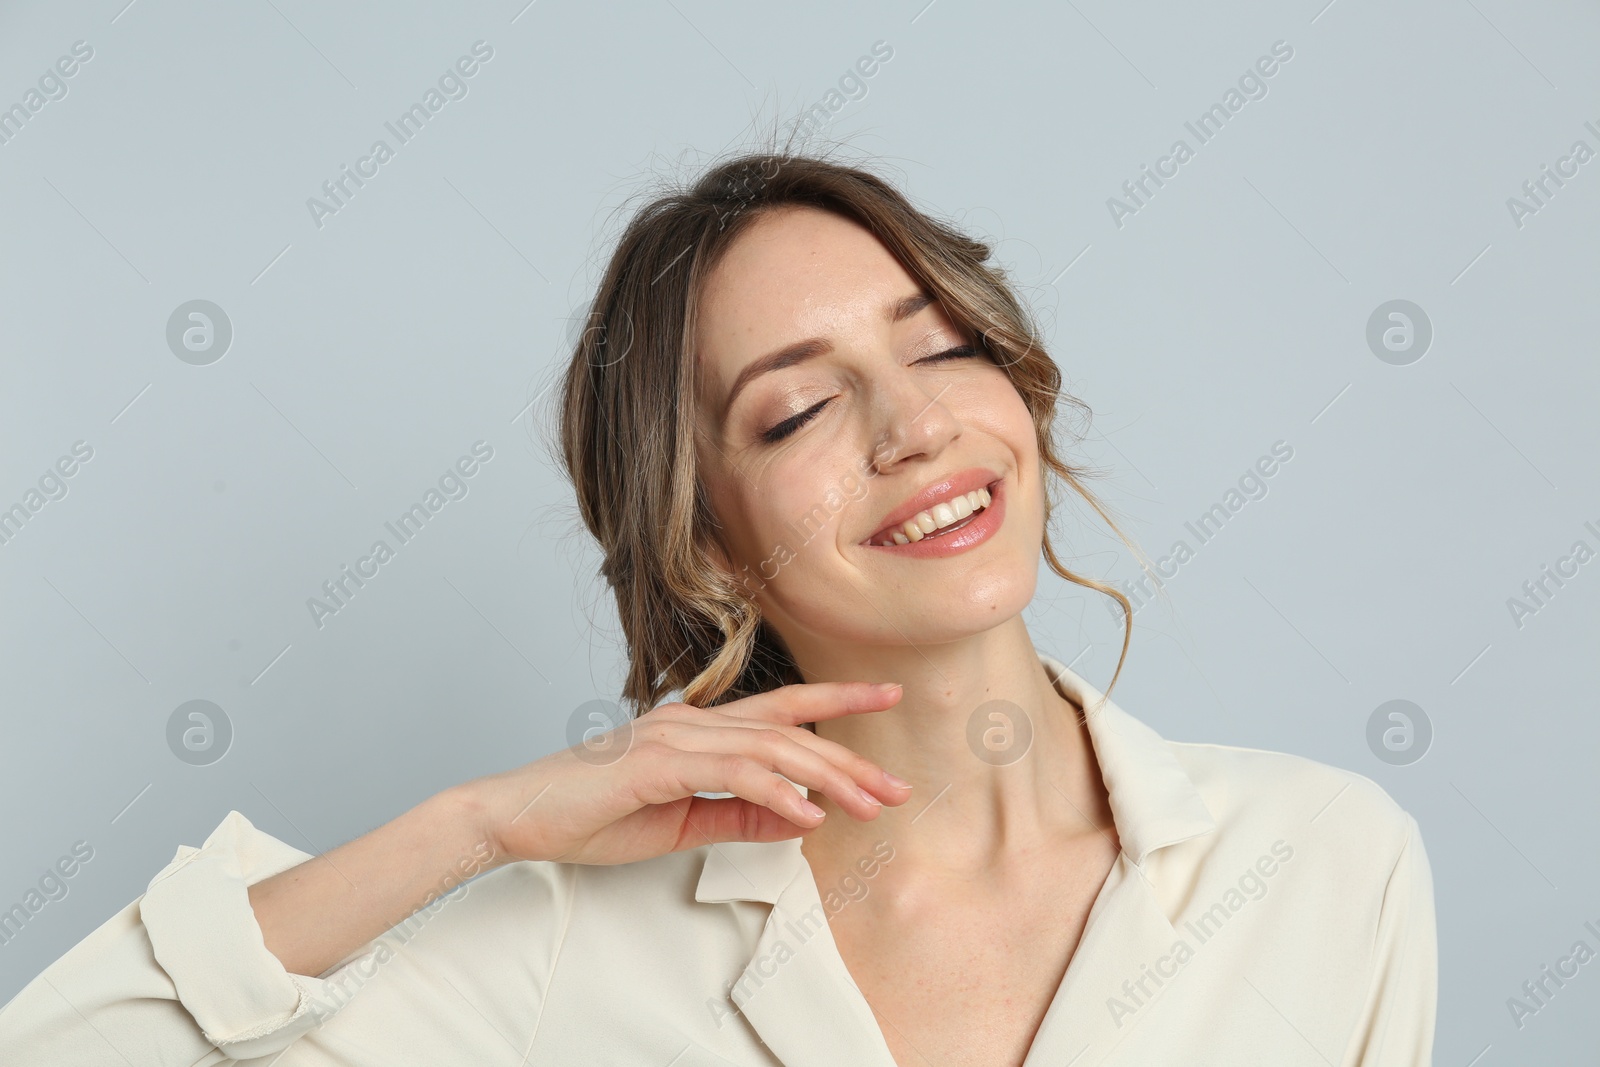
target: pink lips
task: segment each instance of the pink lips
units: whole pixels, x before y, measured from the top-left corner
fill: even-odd
[[[966,550],[988,539],[1002,525],[1005,508],[1002,477],[984,468],[971,468],[946,477],[923,488],[889,514],[879,529],[863,542],[864,546],[917,558],[943,556]],[[880,545],[912,517],[954,497],[982,488],[988,489],[991,495],[991,504],[973,515],[966,524],[952,531],[931,534],[918,541],[902,545]]]
[[[1000,479],[1000,475],[983,468],[969,468],[928,484],[887,515],[876,532],[866,539],[867,543],[881,540],[914,516],[956,496],[987,486]]]

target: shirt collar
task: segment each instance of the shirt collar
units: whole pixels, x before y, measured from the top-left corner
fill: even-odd
[[[1103,778],[1122,851],[1139,867],[1154,850],[1210,832],[1217,827],[1198,790],[1167,742],[1157,732],[1125,711],[1060,661],[1040,652],[1039,658],[1058,691],[1080,709],[1087,709],[1086,723]],[[708,846],[695,896],[700,902],[761,901],[773,905],[798,872],[802,857],[799,837],[776,842],[724,842]]]
[[[1155,850],[1211,831],[1217,826],[1194,783],[1168,743],[1156,731],[1131,715],[1062,663],[1041,653],[1040,660],[1063,697],[1086,711],[1086,722],[1101,771],[1122,849],[1136,865],[1143,867],[1145,858]]]

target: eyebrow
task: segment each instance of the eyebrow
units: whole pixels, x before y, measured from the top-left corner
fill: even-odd
[[[759,358],[744,367],[735,378],[723,408],[725,414],[743,388],[759,376],[793,366],[833,350],[832,341],[822,337],[813,337],[786,345]],[[934,302],[933,296],[924,290],[891,302],[883,310],[891,323],[898,323],[918,313]]]

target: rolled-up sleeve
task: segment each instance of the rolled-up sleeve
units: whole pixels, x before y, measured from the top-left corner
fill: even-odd
[[[1407,834],[1385,888],[1374,942],[1372,974],[1360,1021],[1342,1062],[1343,1067],[1431,1067],[1437,1005],[1438,967],[1435,903],[1431,871],[1416,819],[1406,812]]]
[[[132,902],[43,971],[0,1012],[0,1062],[49,1064],[56,1067],[126,1063],[141,1065],[213,1065],[276,1054],[342,1008],[348,996],[319,996],[340,971],[362,957],[359,952],[319,978],[290,974],[267,948],[248,898],[249,886],[312,857],[257,829],[238,811],[230,811],[199,849],[185,846],[151,881],[142,897]]]

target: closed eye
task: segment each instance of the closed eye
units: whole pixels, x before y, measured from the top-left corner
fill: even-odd
[[[764,431],[760,436],[765,443],[774,444],[791,435],[806,423],[817,416],[833,398],[828,398]]]
[[[790,436],[822,412],[832,398],[828,398],[764,431],[759,435],[765,443],[774,444]],[[978,357],[987,354],[974,345],[964,344],[931,355],[915,361],[919,364],[938,363],[953,360]]]
[[[961,360],[972,355],[983,355],[979,350],[969,344],[961,344],[953,349],[947,349],[942,352],[937,352],[917,360],[918,363],[941,363],[945,360]]]

